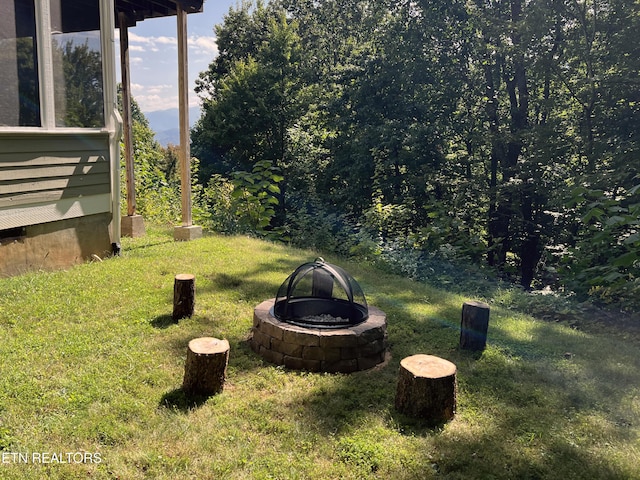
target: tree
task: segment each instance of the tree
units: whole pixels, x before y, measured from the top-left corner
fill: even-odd
[[[266,35],[254,53],[248,53],[228,63],[228,72],[218,76],[210,71],[208,89],[204,91],[205,83],[201,83],[201,94],[210,94],[204,105],[204,114],[194,132],[197,148],[196,155],[206,148],[221,151],[224,159],[223,171],[227,173],[235,168],[250,169],[256,161],[269,160],[282,167],[287,156],[287,130],[300,114],[299,93],[303,86],[297,73],[301,51],[296,22],[289,23],[283,13],[275,14],[266,23]],[[258,9],[255,15],[262,18],[263,10]]]

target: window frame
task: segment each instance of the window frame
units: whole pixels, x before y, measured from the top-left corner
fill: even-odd
[[[67,132],[104,132],[109,130],[112,113],[108,107],[110,100],[109,88],[107,82],[113,75],[109,72],[111,60],[106,56],[112,54],[113,49],[107,47],[114,34],[108,35],[104,28],[110,24],[105,15],[105,3],[112,4],[102,0],[98,0],[100,15],[100,32],[102,83],[103,125],[99,127],[66,127],[56,126],[55,109],[55,95],[52,34],[50,0],[34,0],[36,36],[37,65],[40,111],[40,126],[0,126],[0,134],[4,133],[54,131]]]

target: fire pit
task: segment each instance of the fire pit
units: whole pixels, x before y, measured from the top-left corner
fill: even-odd
[[[251,347],[267,361],[294,369],[346,373],[368,369],[384,361],[387,348],[386,315],[376,307],[368,306],[361,287],[346,271],[319,258],[314,261],[301,265],[287,278],[278,291],[277,297],[266,301],[257,306],[254,311],[254,324],[250,341]]]
[[[327,328],[342,328],[346,326],[359,324],[368,318],[368,307],[362,290],[354,278],[341,268],[325,262],[321,257],[312,262],[306,263],[298,267],[285,281],[281,286],[275,301],[274,310],[274,316],[279,320],[304,327]]]

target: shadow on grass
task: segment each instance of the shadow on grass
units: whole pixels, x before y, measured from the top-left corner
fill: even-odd
[[[256,263],[255,267],[250,270],[237,273],[218,271],[212,271],[203,275],[208,282],[206,286],[198,287],[198,291],[202,294],[209,294],[219,292],[235,292],[238,297],[250,302],[254,302],[258,303],[265,299],[275,297],[277,291],[281,284],[303,261],[296,259],[280,259],[275,261]],[[266,280],[260,277],[265,274],[271,274],[274,272],[282,272],[280,279],[275,282]]]
[[[152,327],[159,329],[165,329],[177,324],[179,322],[172,318],[172,315],[161,315],[149,321]]]
[[[159,405],[160,408],[164,408],[176,412],[187,413],[200,407],[211,397],[207,395],[197,395],[188,393],[182,388],[178,388],[164,394],[161,399]]]
[[[174,243],[174,239],[170,238],[163,239],[159,239],[151,241],[148,241],[148,243],[137,242],[131,242],[131,244],[127,244],[125,248],[126,251],[130,251],[143,250],[149,248],[163,245],[167,244]]]
[[[636,417],[628,391],[638,384],[640,364],[630,348],[617,345],[604,337],[576,334],[565,326],[524,319],[512,319],[510,313],[492,312],[487,349],[475,352],[459,349],[461,303],[452,298],[422,313],[413,307],[425,294],[421,291],[398,291],[392,286],[387,286],[388,298],[375,304],[387,313],[389,341],[393,360],[382,369],[335,377],[301,394],[299,400],[309,424],[325,435],[350,435],[356,425],[366,424],[370,417],[387,417],[387,422],[406,438],[423,437],[438,452],[437,467],[442,473],[467,478],[630,478],[625,461],[610,461],[613,456],[623,456],[624,445],[637,441]],[[399,364],[402,358],[419,353],[435,355],[451,361],[458,367],[458,413],[452,423],[433,427],[395,411],[394,404]],[[604,348],[606,355],[593,354]]]

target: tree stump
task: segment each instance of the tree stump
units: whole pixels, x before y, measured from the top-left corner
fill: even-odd
[[[479,351],[484,350],[486,343],[490,311],[490,307],[485,303],[473,301],[464,302],[462,309],[461,331],[460,338],[460,349]]]
[[[183,389],[187,394],[212,395],[222,392],[224,385],[229,355],[229,344],[227,340],[222,340],[210,337],[202,337],[191,340],[188,346],[183,385]]]
[[[175,276],[174,285],[174,289],[173,312],[172,317],[174,321],[187,317],[191,317],[193,315],[195,306],[195,276],[192,274],[179,274]]]
[[[453,418],[456,410],[456,396],[457,392],[456,371],[456,365],[439,357],[428,355],[419,354],[402,359],[400,366],[395,401],[395,408],[402,413],[425,420],[430,425],[439,425]]]

